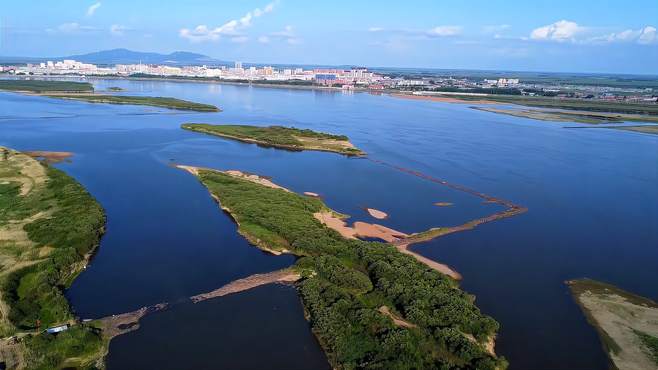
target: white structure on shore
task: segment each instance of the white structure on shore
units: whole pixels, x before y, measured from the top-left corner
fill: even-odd
[[[310,81],[328,85],[338,85],[353,84],[367,85],[380,82],[386,78],[363,68],[353,68],[348,70],[336,69],[323,69],[305,70],[301,68],[288,68],[280,69],[270,66],[244,68],[242,63],[237,60],[231,69],[224,66],[214,67],[204,66],[179,66],[135,64],[120,64],[104,67],[72,60],[50,61],[18,67],[13,70],[15,74],[36,75],[109,75],[129,76],[139,74],[166,77],[190,77],[213,78],[242,81],[254,81],[258,80],[271,81]]]

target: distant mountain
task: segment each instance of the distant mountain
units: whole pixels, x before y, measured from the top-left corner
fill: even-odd
[[[87,63],[100,64],[133,64],[137,63],[152,64],[191,65],[219,65],[230,64],[229,62],[218,60],[205,55],[195,53],[179,51],[168,54],[163,54],[151,52],[143,52],[133,51],[126,49],[114,49],[78,55],[73,55],[55,59],[73,59]]]

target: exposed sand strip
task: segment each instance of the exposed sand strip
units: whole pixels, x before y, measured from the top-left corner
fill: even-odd
[[[423,232],[413,234],[406,238],[393,242],[398,245],[405,244],[412,244],[419,243],[431,240],[441,236],[457,232],[469,230],[473,229],[477,226],[483,224],[510,217],[526,212],[528,210],[522,206],[513,208],[498,212],[485,217],[469,221],[461,225],[449,227],[433,228]]]
[[[385,306],[381,306],[378,310],[379,312],[392,319],[393,322],[396,326],[408,328],[415,328],[418,327],[414,324],[404,320],[396,315],[390,312],[390,311],[389,307]]]
[[[197,303],[205,300],[223,296],[248,290],[256,287],[273,283],[288,283],[297,281],[302,277],[298,274],[288,269],[284,269],[268,273],[251,275],[245,278],[233,281],[228,284],[221,287],[210,292],[204,293],[190,297],[193,302]]]
[[[166,309],[168,306],[167,302],[141,308],[135,311],[130,312],[117,315],[110,316],[96,320],[103,332],[103,335],[110,339],[115,337],[138,329],[139,327],[139,320],[143,317],[148,314]]]
[[[286,188],[278,185],[274,183],[269,179],[265,177],[236,170],[228,170],[222,172],[234,177],[246,180],[271,188],[283,190],[287,192],[291,192]]]
[[[333,212],[329,211],[320,212],[314,213],[314,217],[329,228],[333,229],[346,238],[353,239],[357,239],[357,237],[378,238],[386,241],[390,243],[407,237],[408,235],[404,233],[381,225],[362,222],[359,221],[354,223],[352,227],[347,226],[346,222]]]
[[[174,165],[178,168],[186,171],[196,176],[200,175],[199,174],[199,170],[205,170],[209,171],[222,173],[238,178],[259,184],[268,187],[285,191],[290,192],[290,190],[284,187],[278,185],[274,183],[269,179],[265,177],[237,170],[228,170],[224,171],[208,168],[198,167],[194,166],[180,165]]]
[[[494,203],[507,207],[507,209],[482,218],[473,220],[458,226],[435,228],[422,232],[413,234],[407,238],[394,242],[399,245],[417,243],[430,240],[446,234],[472,229],[477,226],[482,224],[517,215],[527,212],[527,208],[504,199],[493,197],[458,184],[454,184],[447,181],[438,179],[414,170],[403,167],[390,164],[384,161],[368,158],[373,162],[387,166],[399,171],[416,176],[435,183],[481,198],[487,203]]]
[[[299,280],[302,276],[289,269],[285,269],[262,274],[255,274],[242,279],[238,279],[210,292],[204,293],[190,297],[191,300],[195,303],[244,291],[260,286],[273,283],[290,283]],[[140,319],[149,314],[167,309],[172,306],[168,303],[160,303],[151,306],[143,307],[137,310],[131,312],[115,315],[108,316],[97,320],[93,320],[96,325],[101,328],[106,339],[110,340],[115,337],[138,329]]]
[[[462,275],[457,272],[447,265],[435,261],[425,257],[408,249],[409,244],[395,244],[395,247],[402,253],[407,254],[413,257],[420,262],[437,271],[443,274],[447,275],[456,280],[462,280]]]
[[[393,244],[400,252],[411,256],[420,262],[441,273],[447,275],[456,280],[462,279],[461,275],[447,265],[439,263],[407,249],[409,244],[405,241],[410,240],[407,234],[391,229],[381,225],[364,223],[365,222],[355,222],[352,227],[347,226],[346,222],[331,212],[328,211],[324,212],[319,212],[314,214],[315,218],[328,227],[333,229],[346,238],[355,239],[359,236],[362,237],[371,237],[381,239]]]
[[[461,99],[454,97],[443,95],[426,95],[410,94],[394,93],[389,95],[398,98],[438,102],[452,103],[465,104],[500,104],[496,102],[489,100],[469,100]]]

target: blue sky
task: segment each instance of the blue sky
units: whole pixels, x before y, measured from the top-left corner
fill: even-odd
[[[170,52],[180,50],[197,52],[221,59],[263,63],[344,64],[377,66],[418,67],[658,74],[658,0],[611,1],[544,0],[508,1],[325,1],[277,0],[220,2],[207,0],[175,1],[151,0],[70,0],[66,1],[25,0],[4,3],[0,12],[0,56],[61,56],[121,47],[142,51]]]

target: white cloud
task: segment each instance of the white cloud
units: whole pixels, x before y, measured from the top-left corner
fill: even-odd
[[[46,32],[52,34],[58,33],[67,34],[75,34],[92,31],[96,31],[98,29],[91,26],[87,26],[81,25],[76,22],[70,22],[61,24],[55,28],[50,28],[46,29]]]
[[[636,30],[628,29],[622,31],[605,34],[595,34],[596,28],[592,27],[583,27],[572,21],[561,20],[552,24],[534,29],[531,33],[529,38],[521,38],[525,40],[552,41],[563,42],[569,42],[581,44],[597,44],[622,43],[652,44],[658,42],[658,36],[656,28],[648,25],[642,28]]]
[[[368,27],[368,32],[380,32],[385,30],[384,28],[380,27],[370,27],[369,29]]]
[[[462,27],[458,26],[437,26],[428,31],[427,30],[427,35],[435,37],[439,37],[454,36],[461,34],[462,30]]]
[[[231,36],[231,40],[235,39],[242,40],[243,35],[239,32],[251,26],[254,19],[273,11],[277,1],[267,4],[263,9],[257,8],[247,13],[241,18],[231,20],[218,27],[210,28],[206,25],[199,25],[193,29],[184,28],[179,31],[179,36],[187,39],[192,42],[215,41],[219,40],[223,36]]]
[[[117,24],[113,24],[110,28],[110,33],[115,36],[122,36],[126,33],[125,32],[130,30],[131,29],[127,27],[122,25]]]
[[[511,26],[507,24],[501,24],[497,25],[488,25],[483,27],[482,29],[483,33],[488,34],[496,34],[504,31],[510,28],[511,28]]]
[[[633,42],[645,45],[654,43],[658,41],[658,37],[656,28],[652,26],[647,26],[637,30],[628,29],[620,32],[616,32],[605,35],[592,37],[583,42],[596,44],[619,43],[628,43]]]
[[[98,9],[101,5],[101,2],[97,2],[88,7],[86,14],[89,17],[93,16]]]
[[[272,40],[281,40],[286,42],[289,44],[293,45],[301,43],[301,39],[299,39],[294,31],[294,28],[290,25],[286,25],[282,31],[272,32],[268,35],[259,37],[258,41],[262,43],[268,43]]]
[[[507,24],[502,24],[498,25],[488,25],[483,27],[482,30],[483,33],[488,35],[492,35],[494,39],[501,39],[506,38],[505,34],[507,30],[508,30],[512,27],[511,26]]]
[[[270,35],[274,37],[287,38],[294,37],[293,27],[290,25],[285,25],[284,30],[276,32],[272,32]]]
[[[562,42],[565,41],[575,41],[576,37],[586,29],[574,22],[565,20],[561,20],[552,24],[537,28],[532,31],[530,35],[530,39],[535,40],[549,40]]]
[[[647,44],[654,43],[658,41],[657,29],[655,27],[651,26],[646,26],[641,32],[638,38],[637,42],[641,44]]]
[[[230,38],[230,41],[234,43],[244,43],[248,41],[250,39],[246,36],[235,36]]]
[[[71,33],[76,32],[81,29],[80,28],[81,26],[76,22],[72,22],[68,23],[64,23],[58,26],[57,30],[64,33]]]

